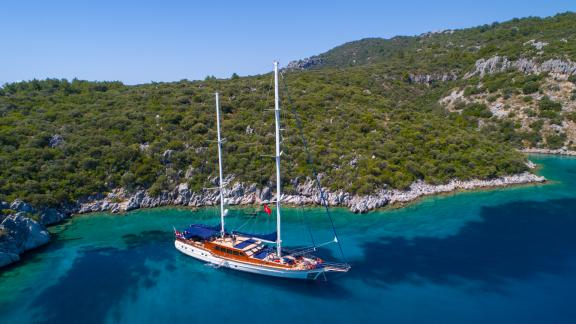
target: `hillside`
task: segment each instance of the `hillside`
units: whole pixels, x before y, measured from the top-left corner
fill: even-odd
[[[290,64],[293,70],[308,70],[356,67],[369,68],[375,71],[388,71],[388,78],[411,83],[423,83],[444,91],[438,102],[448,111],[463,115],[468,121],[477,125],[479,130],[500,142],[505,141],[519,148],[535,148],[557,150],[576,150],[576,86],[576,13],[565,13],[547,18],[525,18],[460,30],[450,30],[411,37],[395,37],[391,39],[366,39],[345,44],[320,55]]]
[[[257,183],[262,186],[270,183],[273,167],[272,160],[261,155],[271,154],[273,147],[273,117],[267,110],[272,106],[270,74],[251,78],[127,86],[117,83],[47,80],[7,85],[0,97],[0,127],[1,153],[0,200],[10,200],[18,197],[34,203],[52,205],[120,187],[129,189],[148,188],[155,194],[171,189],[179,183],[187,181],[192,189],[214,186],[216,160],[215,145],[209,141],[215,138],[213,92],[217,90],[222,94],[224,135],[228,140],[225,146],[225,173],[236,175],[237,180]],[[429,91],[427,86],[419,85],[397,87],[394,81],[381,81],[367,70],[341,71],[328,70],[319,72],[302,72],[286,76],[294,105],[303,117],[304,130],[311,143],[317,169],[325,173],[324,184],[332,188],[365,194],[382,187],[405,188],[418,178],[431,183],[442,183],[452,179],[486,178],[525,171],[524,158],[505,144],[496,144],[473,128],[461,125],[456,117],[435,111],[436,103],[427,104],[422,96]],[[284,118],[287,130],[284,134],[285,187],[289,192],[294,180],[310,175],[290,107],[285,107]],[[375,83],[395,90],[377,92]],[[422,107],[413,98],[423,98]]]
[[[472,28],[425,33],[417,36],[397,36],[390,39],[368,38],[344,44],[319,55],[290,63],[290,67],[297,69],[342,68],[347,67],[383,63],[390,67],[396,67],[398,71],[404,70],[414,72],[419,69],[428,72],[436,70],[448,72],[464,73],[472,68],[476,60],[490,58],[495,55],[506,56],[515,59],[522,57],[538,57],[540,61],[555,58],[575,59],[576,53],[575,37],[576,27],[576,14],[568,12],[551,17],[543,18],[535,17],[516,19],[501,23],[493,23]],[[534,41],[547,45],[541,47],[532,45]]]
[[[331,189],[366,195],[383,188],[405,189],[418,179],[434,185],[456,179],[488,179],[526,171],[525,158],[513,148],[531,147],[572,148],[574,137],[574,79],[576,55],[576,14],[567,13],[548,18],[529,18],[466,29],[389,39],[367,39],[346,44],[312,58],[291,64],[285,72],[290,98],[283,92],[285,187],[289,193],[310,174],[292,110],[302,117],[305,136],[309,139],[316,169],[324,173],[323,184]],[[271,185],[273,162],[267,157],[273,150],[273,116],[266,110],[272,107],[271,74],[224,80],[185,81],[127,86],[117,82],[97,82],[57,80],[32,81],[3,85],[0,95],[0,200],[23,199],[37,205],[55,206],[122,187],[129,191],[148,189],[151,195],[157,195],[185,181],[193,191],[214,186],[216,160],[215,145],[213,92],[220,91],[222,99],[226,173],[233,175],[235,180],[263,187]]]

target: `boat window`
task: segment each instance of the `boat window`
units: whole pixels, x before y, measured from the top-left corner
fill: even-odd
[[[239,255],[239,252],[237,251],[233,251],[234,256],[235,255]]]
[[[215,250],[217,251],[221,251],[221,250],[220,246],[215,246]]]
[[[229,248],[228,250],[227,248],[226,253],[231,254],[232,254],[232,252]]]

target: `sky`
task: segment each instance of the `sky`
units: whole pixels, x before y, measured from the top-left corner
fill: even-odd
[[[346,42],[368,37],[389,38],[398,35],[417,35],[425,32],[469,27],[528,16],[548,16],[567,11],[576,11],[576,0],[544,0],[422,1],[416,0],[390,1],[312,1],[251,1],[247,0],[227,1],[171,1],[50,0],[0,0],[0,84],[24,80],[51,78],[121,81],[127,84],[135,84],[151,82],[203,79],[207,76],[228,77],[233,73],[252,75],[271,71],[273,59],[284,65],[291,61],[321,53]]]

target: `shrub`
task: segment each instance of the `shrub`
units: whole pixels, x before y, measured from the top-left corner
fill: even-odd
[[[531,94],[539,91],[539,86],[537,82],[531,81],[526,83],[525,83],[523,87],[522,88],[522,92],[525,94]]]
[[[469,86],[465,88],[464,92],[464,96],[468,97],[474,95],[482,93],[483,89],[479,87],[475,86]]]
[[[546,96],[541,99],[539,103],[539,107],[541,111],[553,111],[557,112],[562,110],[562,106],[561,104],[550,99],[550,98]]]
[[[544,124],[544,121],[542,120],[536,120],[530,124],[530,128],[535,131],[538,132],[541,130]]]
[[[565,118],[569,120],[569,121],[576,122],[576,112],[569,112],[571,113],[566,113],[564,114]]]
[[[546,136],[546,144],[547,142],[549,148],[552,149],[558,149],[564,146],[564,143],[566,139],[566,135],[565,133],[561,133],[559,134],[554,134]]]
[[[546,118],[551,120],[556,120],[560,119],[560,115],[558,112],[550,110],[543,110],[542,112],[541,110],[538,116],[542,118]]]
[[[537,116],[536,112],[532,109],[525,109],[525,112],[528,117],[535,117]]]
[[[490,118],[492,115],[491,111],[488,108],[485,104],[475,103],[474,103],[467,105],[463,110],[463,114],[466,116],[470,116],[484,118]]]

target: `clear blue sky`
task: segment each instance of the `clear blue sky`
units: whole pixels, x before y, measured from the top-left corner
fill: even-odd
[[[397,35],[414,35],[429,31],[467,27],[525,16],[547,16],[566,11],[576,11],[576,0],[541,0],[427,1],[408,0],[391,2],[383,1],[251,1],[247,0],[227,1],[113,1],[103,0],[45,1],[13,0],[0,3],[0,84],[36,78],[77,78],[91,80],[119,80],[128,84],[186,79],[201,79],[208,75],[227,77],[235,72],[241,75],[259,74],[271,70],[271,61],[277,58],[283,65],[292,60],[318,54],[345,42],[367,37],[391,37]]]

